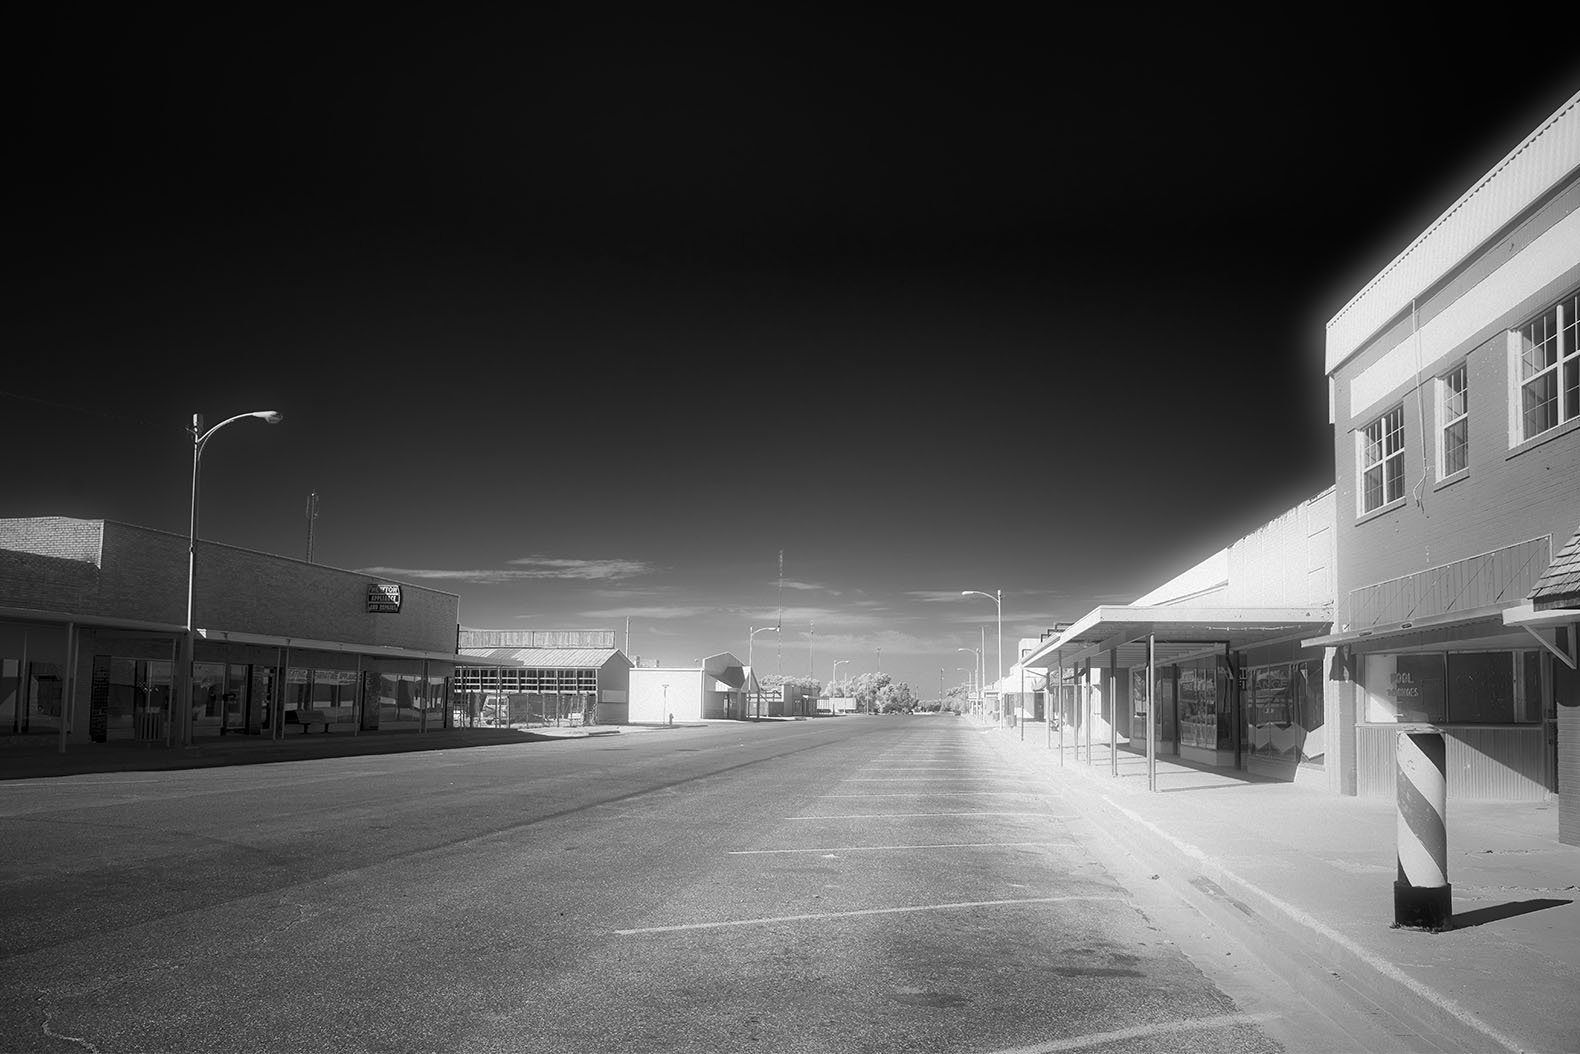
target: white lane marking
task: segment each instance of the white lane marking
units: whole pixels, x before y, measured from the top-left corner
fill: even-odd
[[[1002,1049],[991,1054],[1054,1054],[1058,1052],[1084,1049],[1126,1040],[1180,1032],[1221,1029],[1244,1025],[1253,1025],[1276,1019],[1279,1015],[1264,1013],[1260,1014],[1234,1014],[1151,1024],[1053,1041],[1049,1043]]]
[[[896,798],[943,797],[953,795],[961,796],[970,795],[1012,795],[1037,798],[1062,797],[1061,795],[1024,790],[1005,791],[995,790],[931,790],[894,793],[832,794],[821,795],[822,799],[851,799]]]
[[[615,930],[616,935],[626,935],[683,931],[770,924],[786,922],[818,920],[984,907],[1102,901],[1112,902],[1125,900],[1123,896],[1105,895],[1087,895],[966,902],[958,902],[908,907],[884,908],[755,918],[715,922],[682,924]]]
[[[970,812],[940,812],[899,814],[893,813],[873,814],[814,815],[786,817],[787,820],[854,820],[877,819],[943,817],[1031,816],[1069,820],[1077,817],[1060,817],[1037,811],[974,811]]]
[[[1079,844],[1069,842],[1020,841],[1014,842],[917,844],[857,846],[729,851],[728,855],[760,855],[806,853],[828,853],[868,851],[929,849],[1000,847],[1043,846],[1066,848],[1077,848]]]
[[[897,777],[893,778],[881,777],[873,778],[863,777],[845,778],[841,782],[926,782],[932,777],[917,776],[915,777]],[[981,781],[999,781],[1014,778],[1006,774],[1005,776],[961,777],[944,777],[944,782]]]
[[[1413,978],[1390,962],[1381,958],[1299,908],[1266,891],[1231,871],[1220,861],[1204,851],[1172,835],[1104,795],[1102,800],[1136,823],[1148,829],[1215,873],[1220,880],[1238,885],[1267,901],[1297,922],[1336,943],[1385,976],[1403,985],[1468,1026],[1498,1043],[1510,1051],[1521,1051],[1525,1049],[1515,1040],[1494,1029],[1452,1000]]]

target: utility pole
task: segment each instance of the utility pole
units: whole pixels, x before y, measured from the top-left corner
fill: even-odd
[[[316,492],[311,492],[306,506],[306,517],[308,524],[306,555],[306,562],[310,564],[313,562],[314,532],[315,521],[318,515],[318,496]]]

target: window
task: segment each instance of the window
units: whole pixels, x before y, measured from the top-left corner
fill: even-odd
[[[1404,490],[1403,425],[1403,410],[1402,403],[1367,425],[1362,434],[1360,456],[1362,513],[1371,512],[1403,497]]]
[[[1440,443],[1439,452],[1439,478],[1445,478],[1468,468],[1468,403],[1466,366],[1462,363],[1439,380]]]
[[[1517,363],[1519,426],[1515,441],[1532,438],[1580,417],[1580,345],[1577,336],[1577,318],[1580,314],[1580,292],[1575,292],[1553,305],[1514,334]]]
[[[1365,656],[1364,683],[1367,722],[1409,722],[1467,724],[1526,724],[1540,721],[1543,692],[1540,656],[1536,651],[1433,652],[1402,654],[1370,654]]]

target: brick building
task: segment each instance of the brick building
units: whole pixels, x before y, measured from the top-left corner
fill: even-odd
[[[186,627],[187,537],[111,521],[44,517],[0,520],[0,736],[56,735],[63,746],[123,739],[181,743],[183,718],[193,738],[231,734],[278,736],[290,732],[422,730],[445,727],[456,648],[459,598],[451,594],[201,540],[197,545],[194,582],[195,643],[191,713],[183,716],[177,708],[179,648]]]
[[[1446,735],[1449,797],[1536,801],[1561,788],[1570,842],[1580,835],[1580,788],[1559,786],[1559,725],[1580,736],[1574,638],[1580,610],[1532,604],[1538,581],[1580,523],[1580,105],[1579,93],[1533,131],[1356,294],[1327,325],[1326,362],[1335,445],[1337,589],[1334,629],[1304,643],[1336,649],[1341,732],[1354,751],[1342,760],[1341,789],[1348,794],[1393,795],[1397,734],[1408,728],[1441,728]]]

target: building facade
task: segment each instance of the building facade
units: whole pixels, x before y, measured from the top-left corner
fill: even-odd
[[[1533,131],[1361,290],[1327,325],[1326,353],[1336,464],[1338,586],[1334,629],[1305,643],[1336,649],[1342,732],[1355,749],[1340,774],[1343,792],[1369,796],[1394,795],[1396,743],[1401,730],[1441,729],[1448,754],[1448,795],[1460,799],[1539,800],[1559,788],[1558,723],[1575,721],[1575,634],[1580,612],[1561,607],[1536,610],[1530,598],[1544,573],[1580,523],[1580,98],[1579,93]]]
[[[1329,782],[1331,706],[1327,689],[1329,650],[1301,640],[1331,627],[1334,581],[1334,491],[1330,489],[1311,498],[1126,605],[1103,605],[1045,641],[1023,641],[1023,667],[1048,673],[1046,689],[1061,722],[1076,741],[1141,752],[1149,749],[1148,711],[1152,714],[1150,748],[1159,756],[1289,780]]]
[[[201,540],[194,557],[193,602],[195,638],[190,710],[180,708],[180,646],[186,630],[187,537],[105,520],[42,517],[0,520],[0,735],[58,737],[62,745],[131,740],[171,743],[231,734],[280,737],[288,732],[427,730],[447,727],[459,598],[447,593]]]
[[[630,660],[615,646],[613,630],[524,631],[461,629],[458,639],[458,664],[455,680],[457,713],[473,726],[544,725],[565,722],[587,724],[622,724],[628,721]]]
[[[727,652],[707,657],[693,667],[638,667],[630,671],[630,691],[629,724],[666,724],[678,721],[717,719],[737,719],[749,716],[749,670],[732,654]]]

